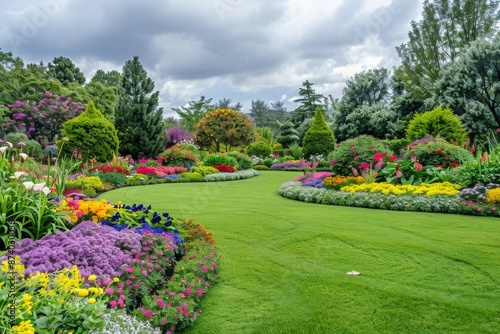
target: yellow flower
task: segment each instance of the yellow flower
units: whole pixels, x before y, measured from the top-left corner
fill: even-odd
[[[96,302],[96,299],[94,298],[89,298],[88,301],[89,304],[92,304]]]
[[[118,277],[114,277],[113,280],[115,282],[119,282],[119,278]]]
[[[86,289],[79,289],[78,294],[81,297],[87,297],[89,293],[90,292]]]
[[[89,281],[95,281],[97,277],[95,276],[97,275],[90,275],[88,278]]]
[[[89,292],[94,294],[98,294],[99,292],[98,288],[92,287],[88,288],[88,290]]]
[[[18,325],[12,327],[12,331],[15,333],[26,334],[35,334],[35,330],[31,323],[31,320],[26,320],[24,321],[23,321]]]

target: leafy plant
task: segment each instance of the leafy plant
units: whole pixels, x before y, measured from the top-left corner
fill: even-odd
[[[305,157],[309,159],[315,155],[328,155],[335,147],[336,140],[334,136],[333,130],[327,125],[321,109],[322,108],[318,107],[315,114],[314,119],[311,126],[305,135],[302,143],[303,145],[303,153]]]

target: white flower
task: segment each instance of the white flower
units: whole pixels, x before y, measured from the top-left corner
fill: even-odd
[[[8,147],[7,146],[3,146],[1,147],[0,148],[0,153],[2,154],[6,151]]]
[[[17,172],[15,172],[13,177],[12,175],[11,178],[18,179],[26,173],[19,171]]]
[[[46,187],[43,187],[41,191],[46,195],[47,195],[51,192],[50,188]]]
[[[33,187],[35,191],[40,191],[44,188],[45,184],[45,182],[41,182],[41,183],[36,184],[35,183]]]
[[[9,142],[6,142],[7,146],[11,149],[13,148],[13,144]]]
[[[29,156],[25,153],[21,153],[19,155],[24,159],[22,160],[26,161],[28,157]]]
[[[34,183],[30,181],[26,181],[28,182],[23,182],[23,186],[24,185],[26,190],[29,190],[33,188],[34,187]]]

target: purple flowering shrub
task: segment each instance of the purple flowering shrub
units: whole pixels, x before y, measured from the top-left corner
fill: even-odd
[[[50,141],[54,139],[56,135],[60,134],[62,128],[62,124],[68,120],[80,115],[85,109],[86,105],[79,102],[75,102],[69,97],[62,95],[58,95],[46,92],[43,99],[39,102],[29,101],[18,102],[7,106],[12,114],[12,121],[6,124],[7,129],[11,131],[16,129],[20,132],[24,132],[30,139],[41,141],[45,138]]]
[[[118,231],[109,227],[87,221],[79,224],[70,231],[64,232],[59,231],[54,234],[47,234],[39,240],[25,239],[19,241],[15,244],[14,252],[21,257],[21,261],[26,267],[25,271],[27,275],[38,272],[52,272],[65,268],[70,268],[74,265],[78,266],[82,277],[87,277],[92,274],[97,276],[101,282],[121,275],[121,267],[130,264],[133,260],[133,256],[141,251],[141,235],[130,230]]]
[[[171,127],[166,129],[165,131],[168,139],[167,138],[166,146],[167,148],[173,146],[178,143],[188,141],[192,141],[193,139],[193,135],[189,133],[186,129],[181,128],[179,124],[175,124]]]
[[[478,184],[471,188],[465,188],[460,191],[459,195],[465,200],[473,201],[474,202],[485,202],[486,200],[486,196],[488,192],[489,189],[494,188],[500,187],[500,185],[498,184],[491,183],[486,185]]]

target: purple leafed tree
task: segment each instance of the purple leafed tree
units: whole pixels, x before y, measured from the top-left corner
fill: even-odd
[[[192,141],[193,137],[193,135],[189,133],[184,129],[179,126],[179,124],[176,124],[171,127],[166,129],[167,141],[166,146],[167,148],[172,146],[176,144],[177,143],[185,141]]]
[[[81,114],[85,110],[86,105],[79,102],[75,102],[69,97],[62,95],[56,95],[46,91],[43,99],[39,102],[29,101],[18,102],[7,106],[11,113],[11,121],[7,125],[8,131],[17,131],[25,133],[31,139],[35,139],[42,143],[46,140],[51,141],[59,134],[64,122]]]

